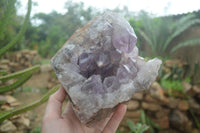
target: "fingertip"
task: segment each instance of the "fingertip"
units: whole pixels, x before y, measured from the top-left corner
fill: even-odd
[[[121,111],[119,112],[125,113],[127,109],[127,105],[123,103],[120,103],[117,108],[117,110]]]
[[[66,92],[62,86],[55,92],[55,93],[50,96],[52,97],[59,101],[59,102],[63,102],[66,96]]]
[[[127,105],[122,103],[120,103],[117,107],[116,111],[114,113],[115,117],[117,117],[120,122],[123,118],[125,114],[127,109]]]
[[[50,96],[48,101],[45,113],[45,116],[44,117],[48,119],[51,118],[51,119],[55,119],[61,117],[61,113],[62,103],[64,102],[66,95],[66,93],[63,87],[61,86],[55,93]]]

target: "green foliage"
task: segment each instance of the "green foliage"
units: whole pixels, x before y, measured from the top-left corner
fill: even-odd
[[[4,121],[4,120],[9,118],[15,115],[17,115],[21,113],[25,112],[29,110],[31,110],[35,107],[36,107],[40,105],[48,100],[49,96],[56,92],[59,88],[61,86],[57,86],[53,88],[40,99],[28,105],[22,106],[18,108],[10,110],[11,111],[1,112],[0,113],[0,123]]]
[[[15,78],[20,77],[27,73],[31,73],[31,74],[36,71],[40,69],[40,67],[41,66],[37,65],[35,66],[34,66],[30,68],[25,69],[17,72],[13,73],[3,76],[0,77],[0,80],[3,81],[7,81],[7,80]]]
[[[6,75],[4,75],[7,72],[1,70],[1,75],[3,75],[5,76],[1,76],[0,79],[0,81],[1,83],[11,79],[16,79],[17,77],[17,81],[16,81],[10,85],[5,85],[7,86],[0,87],[0,93],[3,93],[17,88],[22,85],[32,76],[33,72],[40,69],[40,66],[35,66],[31,68],[30,68],[14,73]],[[3,112],[0,112],[0,122],[1,124],[4,120],[9,118],[13,116],[24,112],[30,110],[39,105],[47,101],[50,95],[54,93],[54,92],[58,90],[59,86],[56,86],[48,92],[40,99],[28,105],[22,106],[18,108]],[[11,48],[21,39],[23,35],[26,30],[27,24],[28,24],[31,10],[31,0],[29,0],[28,3],[28,10],[25,19],[24,23],[22,26],[22,27],[19,32],[14,39],[11,39],[12,41],[0,49],[0,56],[1,56],[7,51]],[[8,8],[2,16],[0,15],[4,20],[1,20],[0,23],[0,27],[4,26],[7,24],[8,18],[13,14],[9,12],[9,8],[10,10],[14,8],[9,5],[13,5],[15,2],[15,0],[10,0],[8,1],[0,1],[0,3],[5,2],[3,3],[8,2]],[[4,12],[2,9],[1,4],[0,7],[0,13]],[[5,33],[1,31],[0,32],[1,37],[2,37],[2,33]],[[0,105],[4,103],[0,101]],[[11,15],[7,18],[8,17],[4,15]],[[12,2],[14,3],[9,3]],[[4,30],[6,29],[1,29]],[[8,12],[10,13],[7,13]]]
[[[65,3],[65,5],[66,13],[62,14],[60,14],[55,11],[52,12],[48,14],[43,13],[39,13],[34,16],[34,20],[40,21],[41,22],[39,25],[35,26],[30,26],[27,31],[25,37],[27,41],[25,41],[30,43],[26,45],[30,48],[34,48],[36,46],[38,47],[38,51],[41,56],[44,57],[52,57],[62,46],[65,42],[77,29],[81,27],[87,22],[93,18],[98,12],[94,11],[96,10],[91,7],[86,8],[83,3],[77,3],[70,1],[69,1]]]
[[[144,124],[148,125],[149,129],[151,133],[155,133],[156,132],[155,129],[160,130],[162,129],[153,121],[148,117],[146,115],[144,111],[145,110],[141,110],[141,112],[140,119],[142,124]]]
[[[32,74],[36,71],[40,69],[40,66],[36,65],[38,66],[36,66],[26,69],[13,73],[3,76],[0,77],[0,81],[4,82],[8,80],[17,78],[19,79],[10,85],[5,86],[1,87],[0,88],[0,93],[2,93],[13,90],[17,88],[23,84],[32,77]]]
[[[140,54],[140,55],[144,55],[143,51],[144,51],[143,47],[144,48],[142,45],[142,41],[143,43],[142,37],[139,33],[140,30],[143,26],[142,20],[137,20],[135,16],[135,18],[131,17],[130,19],[129,17],[129,22],[130,24],[133,28],[138,38],[137,39],[137,46],[139,50]]]
[[[146,129],[147,131],[149,127],[144,124],[138,123],[135,125],[134,122],[133,122],[129,120],[127,122],[129,128],[131,132],[132,133],[142,133],[146,131]]]
[[[171,72],[166,74],[162,77],[161,78],[165,80],[181,80],[185,78],[186,71],[183,70],[183,68],[180,68],[175,65],[172,67],[172,68]]]
[[[0,3],[0,30],[1,28],[0,33],[0,46],[1,46],[0,48],[4,47],[4,46],[10,42],[10,40],[12,40],[16,35],[17,30],[16,26],[20,25],[19,24],[19,23],[16,19],[16,14],[15,1],[17,0],[1,0]]]
[[[165,88],[163,89],[165,89],[169,92],[173,91],[173,90],[181,92],[183,92],[183,88],[184,89],[182,85],[182,81],[178,80],[168,80],[162,79],[161,82],[161,86]]]
[[[147,123],[146,120],[146,116],[144,111],[142,110],[141,109],[141,113],[140,117],[141,123],[146,124]]]
[[[30,0],[28,2],[28,10],[25,18],[24,23],[21,28],[19,32],[13,40],[12,38],[12,41],[2,48],[0,50],[0,57],[7,51],[15,45],[22,37],[26,30],[28,22],[29,22],[29,19],[31,11],[31,7],[32,3],[31,5],[32,1]],[[3,24],[5,23],[1,24],[1,25],[5,25]],[[9,13],[8,15],[10,15]]]
[[[27,73],[25,74],[19,79],[15,82],[10,85],[5,86],[1,87],[0,88],[0,93],[4,93],[8,91],[10,91],[19,87],[22,85],[33,76],[32,75],[31,73]]]
[[[50,64],[50,60],[48,59],[43,59],[39,62],[42,64]]]
[[[140,18],[142,21],[142,28],[138,29],[139,32],[141,36],[145,39],[147,43],[150,47],[151,48],[151,52],[153,55],[162,56],[170,55],[169,53],[175,52],[178,49],[185,46],[188,46],[200,44],[200,39],[197,38],[193,38],[189,40],[186,40],[178,44],[174,47],[173,47],[170,45],[172,41],[182,33],[188,29],[192,26],[198,24],[200,24],[200,20],[195,17],[195,15],[190,15],[192,14],[183,17],[175,21],[171,18],[170,17],[164,18],[154,18],[149,15],[145,12],[143,12],[140,14]]]
[[[15,11],[15,7],[14,7],[16,0],[1,0],[0,5],[0,9],[1,7],[2,12],[0,12],[2,15],[0,18],[0,30],[1,28],[0,33],[0,39],[3,39],[4,37],[4,33],[6,29],[8,24],[10,23],[9,20],[9,18],[10,20],[12,16]]]
[[[197,116],[195,114],[190,108],[189,111],[198,129],[200,129],[200,121],[199,121]]]

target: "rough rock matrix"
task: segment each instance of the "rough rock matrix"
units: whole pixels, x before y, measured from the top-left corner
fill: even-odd
[[[137,38],[133,29],[125,19],[116,13],[107,12],[91,20],[82,28],[77,30],[51,60],[51,63],[59,80],[67,92],[73,108],[76,114],[82,123],[92,126],[99,121],[105,119],[115,108],[120,103],[125,102],[130,100],[134,93],[148,88],[158,75],[158,71],[162,62],[156,58],[145,62],[143,58],[138,55],[138,49],[136,46]]]

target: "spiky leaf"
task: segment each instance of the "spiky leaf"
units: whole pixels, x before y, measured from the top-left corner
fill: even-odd
[[[147,124],[145,112],[142,110],[141,111],[140,119],[142,123],[143,124]]]
[[[191,20],[187,22],[185,22],[185,24],[181,26],[178,26],[181,28],[179,28],[169,37],[168,38],[165,43],[163,47],[164,52],[165,51],[173,39],[189,28],[194,25],[200,23],[200,20],[198,19],[194,19],[192,20]]]
[[[25,69],[14,73],[3,76],[0,77],[0,80],[3,81],[7,81],[7,80],[15,78],[20,77],[25,74],[28,73],[32,73],[40,69],[40,67],[41,66],[37,65],[35,66],[34,66],[30,68]]]
[[[28,80],[31,78],[32,74],[33,73],[27,73],[25,74],[19,79],[15,82],[13,84],[1,87],[0,88],[0,93],[4,93],[8,91],[10,91],[17,88],[23,84]]]
[[[191,46],[200,45],[200,38],[193,38],[195,39],[190,39],[186,41],[179,43],[175,46],[172,48],[170,52],[172,53],[179,49],[179,48],[187,46]]]
[[[53,88],[48,92],[39,100],[36,101],[30,104],[23,106],[19,107],[19,108],[4,112],[1,112],[0,115],[0,123],[4,121],[4,120],[9,118],[15,115],[17,115],[21,113],[25,112],[29,110],[31,110],[36,107],[47,101],[50,95],[51,95],[58,90],[60,86],[59,85]]]

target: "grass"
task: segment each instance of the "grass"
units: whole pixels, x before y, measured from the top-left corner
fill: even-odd
[[[179,91],[177,92],[183,93],[184,91],[183,92],[184,86],[183,88],[182,81],[180,80],[170,80],[162,79],[160,83],[163,88],[168,92],[168,94],[172,96],[172,92],[175,91]]]
[[[127,123],[129,128],[131,132],[132,133],[142,133],[146,131],[146,129],[147,131],[149,127],[147,125],[139,123],[135,124],[135,123],[129,120],[127,120]]]
[[[50,60],[48,59],[43,59],[40,61],[41,65],[48,64],[50,64]]]

